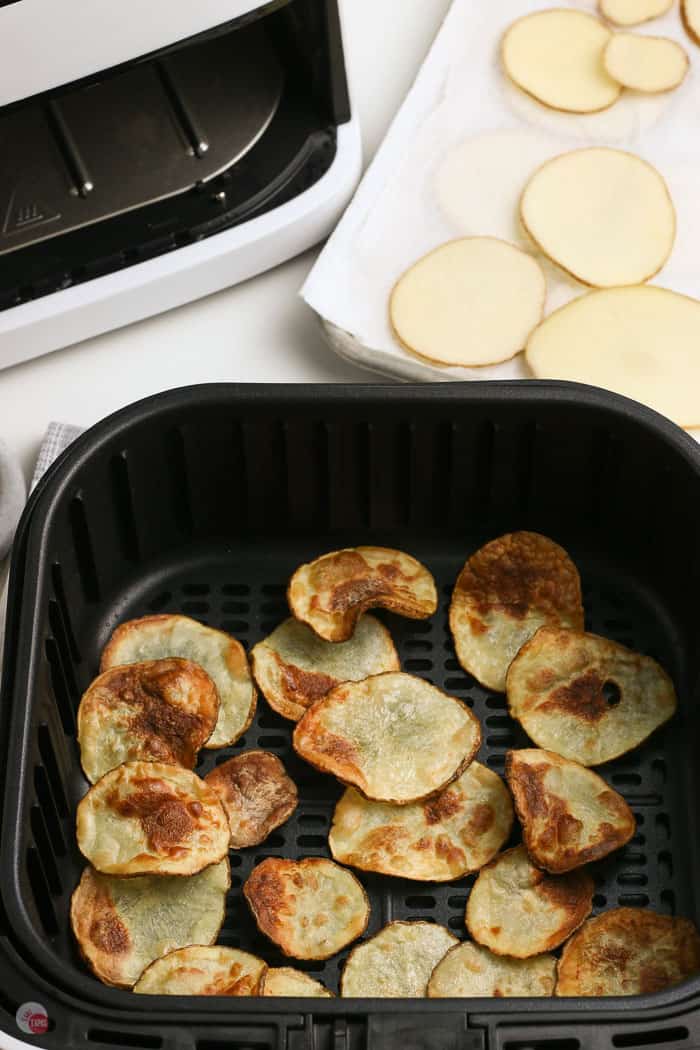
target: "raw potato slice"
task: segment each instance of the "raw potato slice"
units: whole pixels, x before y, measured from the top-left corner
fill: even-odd
[[[288,602],[294,617],[310,626],[319,637],[331,642],[343,642],[352,637],[360,617],[367,609],[380,607],[412,619],[426,619],[437,609],[437,593],[433,576],[417,560],[400,551],[378,547],[359,547],[329,553],[296,570],[288,586]]]
[[[670,10],[673,4],[673,0],[600,0],[600,10],[602,15],[614,24],[621,26],[631,26],[638,25],[662,16]]]
[[[113,633],[102,654],[100,669],[104,671],[114,666],[170,657],[179,657],[200,664],[213,680],[220,698],[220,707],[216,728],[205,745],[209,748],[219,748],[235,742],[250,725],[255,711],[256,697],[245,652],[239,642],[227,633],[213,629],[185,616],[165,614],[144,617],[121,624]]]
[[[303,972],[290,967],[282,967],[280,968],[268,968],[263,976],[258,992],[259,996],[278,997],[334,997],[332,992],[325,988],[323,984],[315,980]]]
[[[402,806],[368,801],[352,788],[348,789],[337,804],[329,837],[329,844],[333,857],[341,863],[363,870],[422,881],[442,882],[457,879],[480,868],[500,850],[510,834],[513,820],[513,809],[509,793],[500,776],[474,760],[463,774],[443,791],[426,802]]]
[[[323,858],[311,858],[300,861],[269,857],[254,868],[244,886],[243,891],[260,930],[287,955],[300,959],[327,959],[361,935],[367,927],[370,911],[368,899],[362,886],[353,874],[331,861]]]
[[[613,35],[604,52],[604,63],[609,74],[626,88],[648,93],[657,93],[672,90],[681,84],[689,68],[688,56],[682,47],[673,40],[667,38],[637,35],[629,33],[618,33]]]
[[[312,707],[294,728],[293,747],[310,764],[357,788],[369,799],[403,804],[419,801],[439,792],[460,775],[473,759],[481,744],[481,728],[478,719],[466,705],[419,678],[403,673],[389,673],[338,686]]]
[[[586,766],[596,766],[635,749],[675,713],[677,702],[673,684],[664,670],[652,659],[634,652],[619,644],[593,634],[543,627],[520,651],[508,671],[507,688],[509,711],[536,744]]]
[[[260,982],[267,968],[264,961],[244,951],[215,945],[210,947],[200,946],[189,946],[172,952],[151,964],[133,989],[136,993],[151,995],[257,996]]]
[[[515,245],[489,237],[472,237],[448,242],[423,257],[404,273],[393,289],[390,302],[390,315],[393,331],[403,347],[420,357],[439,364],[455,366],[479,366],[507,361],[522,350],[530,333],[543,316],[546,293],[545,277],[538,262]]]
[[[625,845],[634,835],[636,828],[634,816],[624,799],[596,774],[580,765],[547,751],[532,749],[509,751],[506,757],[506,778],[513,795],[517,814],[522,825],[524,842],[530,857],[535,864],[554,874],[566,873],[587,863],[598,860]]]
[[[340,987],[342,997],[362,998],[367,997],[406,998],[425,997],[428,981],[434,968],[449,950],[458,943],[457,938],[442,926],[427,922],[407,922],[397,921],[390,923],[372,938],[353,949],[346,961]]]
[[[462,667],[486,687],[504,692],[507,669],[522,645],[544,624],[583,628],[584,622],[580,579],[577,569],[564,549],[546,537],[530,532],[516,532],[491,541],[471,555],[459,575],[453,593],[449,613],[449,620],[458,659]]]
[[[522,195],[520,209],[521,221],[536,245],[554,262],[582,283],[596,287],[614,287],[643,284],[660,271],[670,255],[676,235],[676,214],[666,183],[656,169],[636,155],[604,146],[574,150],[548,161],[532,176]]]
[[[389,631],[372,615],[364,615],[360,619],[351,638],[345,642],[329,642],[322,639],[307,625],[290,617],[251,651],[251,662],[256,683],[272,708],[285,718],[297,722],[309,707],[333,688],[345,681],[358,681],[375,674],[400,670],[400,662]]]
[[[480,945],[467,942],[453,947],[438,964],[431,975],[426,994],[432,998],[453,997],[457,998],[474,996],[493,997],[548,997],[553,995],[556,979],[556,958],[550,954],[526,959],[513,959],[495,955]]]
[[[551,314],[532,334],[526,352],[527,362],[535,377],[582,382],[621,394],[652,408],[686,428],[700,426],[700,401],[696,393],[700,386],[700,301],[657,287],[610,289],[587,294]]]
[[[260,750],[253,750],[233,757],[216,767],[205,777],[205,781],[215,792],[221,800],[231,828],[231,847],[237,849],[257,845],[263,842],[273,830],[285,823],[296,809],[298,798],[298,792],[296,786],[286,773],[284,765],[274,754]]]
[[[199,750],[210,737],[218,717],[219,697],[214,683],[202,667],[189,661],[178,659],[165,659],[112,668],[95,679],[83,696],[78,709],[77,724],[82,766],[89,781],[94,784],[103,774],[125,762],[134,760],[159,761],[194,768]]]
[[[611,33],[596,17],[581,11],[553,9],[527,15],[517,21],[506,31],[502,43],[502,60],[506,73],[523,90],[550,108],[577,113],[591,113],[606,109],[619,98],[621,87],[606,73],[602,60],[602,53]]]
[[[126,879],[98,874],[91,866],[85,869],[71,900],[71,925],[82,955],[93,972],[103,983],[119,987],[132,987],[143,971],[152,961],[177,948],[193,944],[212,944],[216,939],[224,919],[226,894],[230,886],[230,869],[228,859],[224,860],[187,879],[151,876]]]
[[[598,996],[652,994],[672,986],[700,972],[700,937],[694,924],[688,919],[656,914],[652,911],[625,907],[608,911],[586,922],[565,947],[558,968],[557,996]]]
[[[700,45],[700,0],[681,0],[681,16],[683,24],[689,36],[696,44]]]
[[[532,864],[525,847],[521,845],[502,854],[482,869],[469,896],[466,912],[466,926],[473,939],[497,954],[518,958],[528,958],[554,949],[564,942],[591,913],[594,882],[587,872],[579,871],[557,876],[546,874]]]
[[[193,773],[180,767],[160,763],[132,762],[121,766],[102,777],[81,800],[77,809],[77,839],[80,850],[97,871],[107,874],[130,876],[151,874],[168,875],[192,875],[223,859],[228,854],[230,831],[227,818],[218,796],[207,784]]]

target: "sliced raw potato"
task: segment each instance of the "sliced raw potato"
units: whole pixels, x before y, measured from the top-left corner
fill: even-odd
[[[677,706],[676,694],[669,676],[655,661],[610,640],[588,633],[543,627],[520,651],[508,670],[507,689],[509,711],[536,744],[586,766],[600,765],[636,748],[673,715]]]
[[[415,559],[400,551],[378,547],[359,547],[329,553],[296,570],[288,587],[289,606],[295,618],[309,625],[319,637],[331,642],[344,642],[351,638],[361,614],[371,608],[383,608],[412,619],[428,619],[437,609],[437,593],[434,579],[428,570]]]
[[[368,899],[362,886],[353,874],[331,861],[323,858],[311,858],[299,861],[276,858],[268,858],[254,868],[243,887],[243,891],[260,930],[287,955],[300,959],[327,959],[360,936],[367,927],[370,911]]]
[[[669,91],[679,86],[685,77],[689,67],[688,56],[682,47],[673,40],[661,37],[644,36],[630,33],[615,33],[604,50],[605,67],[609,74],[626,88],[648,93],[655,93]]]
[[[583,766],[550,752],[536,749],[509,751],[506,758],[506,777],[514,799],[516,811],[523,828],[524,842],[531,860],[539,867],[555,874],[566,873],[587,863],[598,860],[625,845],[633,836],[636,829],[635,818],[625,800],[599,776]]]
[[[144,617],[121,624],[113,633],[102,654],[100,669],[104,671],[115,666],[173,657],[189,660],[202,666],[212,679],[219,694],[220,704],[217,724],[206,745],[210,748],[219,748],[235,742],[250,725],[255,711],[256,697],[245,651],[238,641],[227,633],[213,629],[185,616],[165,614]]]
[[[550,954],[524,959],[509,958],[496,955],[480,945],[467,942],[453,946],[437,965],[430,978],[427,989],[427,995],[434,998],[451,997],[548,997],[553,995],[556,979],[556,958]]]
[[[459,575],[453,593],[449,613],[449,620],[458,659],[462,667],[488,688],[504,692],[507,668],[521,647],[544,624],[583,628],[584,622],[580,579],[577,569],[564,549],[546,537],[530,532],[516,532],[491,541],[471,555]]]
[[[146,762],[130,762],[108,772],[84,796],[77,808],[77,839],[80,850],[97,871],[107,874],[127,876],[154,874],[165,875],[192,875],[223,859],[228,854],[230,833],[227,817],[216,793],[194,773],[177,766]]]
[[[638,25],[662,16],[668,12],[673,5],[674,0],[600,0],[599,4],[602,15],[615,25],[624,26],[631,26]]]
[[[481,728],[478,719],[466,705],[420,678],[402,673],[389,673],[338,686],[308,710],[295,728],[293,736],[294,749],[310,764],[357,788],[369,799],[402,804],[419,801],[439,792],[462,773],[473,759],[481,743]]]
[[[522,844],[502,854],[482,869],[469,896],[466,912],[466,926],[473,939],[496,954],[519,958],[528,958],[554,949],[564,942],[591,913],[594,882],[588,872],[576,871],[566,875],[549,875],[534,866]]]
[[[501,53],[504,68],[509,77],[523,90],[550,108],[576,113],[591,113],[606,109],[619,98],[622,87],[606,73],[602,59],[603,50],[611,34],[602,22],[590,14],[576,10],[552,9],[527,15],[512,24],[503,37]]]
[[[390,301],[390,318],[394,333],[404,348],[421,357],[435,363],[454,366],[478,366],[507,361],[523,349],[529,334],[542,318],[545,304],[546,284],[542,269],[536,260],[515,245],[490,237],[470,237],[446,243],[423,257],[404,273],[393,289]]]
[[[332,855],[338,862],[363,870],[416,880],[440,882],[454,880],[479,869],[499,851],[509,836],[513,820],[513,810],[510,796],[501,777],[474,760],[463,774],[442,792],[425,802],[401,806],[369,801],[352,788],[348,788],[336,806],[329,839]]]
[[[260,982],[267,968],[264,961],[244,951],[215,945],[211,946],[190,946],[172,952],[151,964],[133,989],[138,994],[158,995],[257,996]]]
[[[256,683],[272,708],[286,718],[297,722],[309,707],[333,688],[345,681],[355,681],[387,671],[399,671],[400,662],[389,631],[372,615],[362,615],[351,638],[345,642],[328,642],[318,636],[308,625],[291,618],[287,620],[254,647],[251,653],[251,662]]]
[[[661,270],[672,250],[676,232],[675,210],[665,182],[655,168],[634,154],[605,147],[594,147],[571,151],[548,161],[534,173],[524,190],[520,206],[521,221],[534,242],[550,259],[584,284],[596,287],[613,287],[643,284]]]
[[[341,996],[357,998],[371,997],[404,998],[424,997],[432,971],[449,950],[458,943],[457,938],[445,928],[432,922],[390,922],[373,937],[355,948],[347,958],[341,979]]]
[[[694,924],[688,919],[657,914],[653,911],[624,907],[607,911],[587,921],[564,948],[558,967],[557,996],[603,996],[651,994],[664,990],[700,972],[700,936]]]
[[[281,761],[273,754],[259,750],[253,750],[233,757],[214,768],[205,778],[205,782],[213,789],[220,799],[226,812],[231,830],[231,847],[238,849],[262,843],[272,831],[286,822],[297,807],[298,795],[296,786],[287,774]]]
[[[334,997],[332,992],[325,988],[325,986],[305,973],[290,967],[282,967],[278,968],[269,968],[265,971],[258,990],[258,995],[272,997]]]
[[[194,944],[212,944],[216,939],[224,919],[226,894],[230,886],[230,870],[228,858],[189,878],[146,876],[127,879],[99,874],[91,866],[85,869],[71,900],[71,925],[82,955],[93,972],[104,984],[131,988],[151,962],[174,949]]]
[[[681,16],[683,24],[689,36],[696,44],[700,45],[700,0],[681,0]]]

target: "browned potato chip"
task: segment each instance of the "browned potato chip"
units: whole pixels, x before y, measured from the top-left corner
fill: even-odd
[[[435,968],[428,983],[427,994],[431,998],[480,996],[487,997],[547,997],[553,995],[556,979],[556,958],[551,955],[542,955],[525,959],[518,959],[495,955],[481,945],[465,942],[452,947]]]
[[[680,8],[682,21],[685,29],[692,41],[696,44],[700,45],[700,0],[681,0]]]
[[[296,809],[298,798],[297,787],[288,776],[282,763],[274,754],[260,750],[253,750],[233,757],[216,767],[205,777],[205,781],[218,795],[225,809],[231,828],[231,847],[244,848],[262,843],[274,829],[282,825]]]
[[[263,960],[242,950],[215,945],[211,946],[190,946],[174,951],[152,963],[144,972],[134,989],[137,994],[162,995],[255,996],[267,968]]]
[[[384,608],[412,619],[426,619],[437,610],[437,593],[434,579],[425,567],[412,557],[400,551],[378,547],[359,547],[329,553],[297,569],[291,579],[288,590],[289,606],[294,616],[311,627],[320,637],[332,642],[346,641],[352,636],[361,614],[371,608]]]
[[[313,997],[317,998],[334,997],[332,992],[327,989],[320,983],[303,972],[290,967],[283,967],[279,968],[268,968],[263,976],[258,992],[259,996],[278,997]]]
[[[341,979],[341,996],[357,998],[374,997],[397,998],[422,997],[426,995],[428,981],[435,966],[457,942],[457,938],[445,928],[435,923],[420,921],[412,922],[394,921],[385,926],[378,934],[354,948],[347,958]]]

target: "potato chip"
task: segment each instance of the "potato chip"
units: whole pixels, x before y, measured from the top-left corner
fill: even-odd
[[[353,874],[331,861],[323,858],[310,858],[299,861],[277,858],[268,858],[254,868],[243,887],[243,891],[260,930],[282,949],[286,955],[301,959],[327,959],[364,933],[368,922],[370,909],[364,888]]]
[[[322,639],[306,624],[290,618],[278,627],[264,640],[256,645],[251,652],[251,662],[256,683],[272,708],[286,718],[297,722],[310,706],[337,685],[347,681],[358,681],[375,674],[400,670],[400,662],[389,631],[372,615],[364,615],[359,620],[353,636],[346,642],[329,642]]]
[[[102,654],[101,671],[120,665],[171,657],[179,657],[201,665],[213,681],[219,694],[220,706],[216,728],[205,745],[209,748],[219,748],[233,743],[241,737],[252,721],[256,705],[256,697],[245,651],[238,641],[228,634],[208,627],[186,616],[165,614],[144,617],[121,624],[113,633]]]
[[[332,992],[325,988],[323,984],[315,980],[303,972],[289,967],[268,968],[262,978],[258,993],[260,996],[277,997],[334,997]]]
[[[563,548],[545,537],[532,532],[515,532],[489,542],[468,559],[457,580],[450,605],[449,620],[458,659],[462,667],[486,687],[503,692],[508,667],[522,645],[544,624],[582,628],[584,621],[580,580],[577,569]]]
[[[542,955],[525,959],[518,959],[495,955],[483,946],[469,942],[455,945],[436,966],[428,983],[427,995],[434,998],[453,997],[548,997],[553,995],[556,979],[556,958],[551,955]]]
[[[499,776],[475,760],[461,776],[439,794],[426,801],[402,806],[368,801],[353,788],[348,788],[336,806],[329,839],[332,855],[339,862],[363,870],[416,880],[437,882],[452,881],[479,869],[500,850],[510,834],[513,820],[513,809],[509,793]]]
[[[481,728],[478,720],[466,705],[419,678],[403,673],[386,673],[358,682],[339,685],[307,711],[295,728],[293,736],[294,747],[307,762],[359,789],[368,799],[404,804],[426,798],[442,790],[469,765],[481,744]]]
[[[599,765],[636,748],[675,713],[677,702],[672,680],[653,659],[634,652],[616,643],[592,634],[546,627],[541,629],[521,650],[508,671],[507,688],[509,711],[536,744],[586,766]]]
[[[341,996],[357,998],[369,997],[404,998],[424,997],[432,971],[448,950],[458,943],[457,938],[444,927],[433,923],[420,921],[412,922],[395,921],[388,924],[376,935],[353,949],[347,958],[341,979]]]
[[[107,874],[129,876],[153,874],[166,875],[192,875],[225,858],[229,847],[230,830],[224,809],[216,793],[195,774],[180,767],[160,763],[132,762],[118,767],[104,775],[88,792],[77,807],[77,839],[80,850],[97,871]]]
[[[253,750],[237,755],[217,766],[205,777],[205,781],[216,793],[224,806],[231,829],[231,847],[238,849],[262,843],[274,829],[285,823],[296,809],[298,798],[297,787],[288,776],[282,763],[274,754],[260,750]]]
[[[599,776],[583,766],[550,752],[536,749],[509,751],[506,758],[506,777],[514,799],[516,811],[523,828],[524,842],[532,861],[541,868],[556,874],[564,873],[601,858],[620,848],[633,837],[636,827],[634,816],[624,799]]]
[[[139,994],[158,995],[257,996],[260,982],[267,968],[263,960],[242,950],[215,945],[211,946],[190,946],[174,951],[152,963],[145,971],[133,990]]]
[[[550,951],[562,944],[591,912],[594,883],[592,878],[586,871],[575,871],[565,875],[550,875],[538,869],[532,863],[523,845],[506,851],[482,869],[470,893],[466,911],[466,925],[473,939],[497,954],[523,959]]]
[[[291,579],[288,590],[289,605],[294,616],[311,627],[322,638],[331,642],[345,642],[352,636],[361,614],[371,608],[381,607],[412,619],[426,619],[437,610],[437,591],[433,577],[423,565],[404,552],[378,547],[359,547],[329,553],[297,569]]]

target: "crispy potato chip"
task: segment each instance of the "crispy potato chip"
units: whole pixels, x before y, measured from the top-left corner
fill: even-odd
[[[282,949],[286,955],[301,959],[327,959],[362,934],[368,924],[370,908],[364,888],[353,874],[331,861],[323,858],[310,858],[299,861],[277,858],[268,858],[254,868],[243,887],[243,891],[260,930]]]
[[[219,694],[220,706],[216,728],[205,745],[209,748],[220,748],[233,743],[242,736],[251,723],[256,708],[256,696],[245,652],[239,642],[227,633],[210,628],[186,616],[164,614],[144,617],[121,624],[113,633],[103,652],[100,667],[102,672],[115,666],[171,657],[180,657],[201,665],[213,681]]]
[[[298,723],[293,734],[294,747],[306,761],[358,789],[369,799],[404,804],[426,798],[442,790],[469,765],[481,745],[481,728],[477,718],[466,705],[419,678],[403,673],[386,673],[359,682],[340,685],[315,704]]]
[[[636,748],[675,713],[677,702],[672,680],[653,659],[634,652],[616,643],[592,634],[543,627],[520,651],[508,671],[507,690],[509,711],[536,744],[587,766],[599,765]]]
[[[219,696],[213,681],[200,665],[181,659],[162,659],[108,669],[93,681],[81,699],[77,717],[78,733],[82,766],[89,781],[94,784],[103,774],[125,762],[134,760],[159,761],[194,768],[199,750],[210,737],[216,724],[219,708]]]
[[[653,994],[676,984],[700,972],[700,936],[694,924],[688,919],[657,914],[653,911],[622,907],[605,912],[587,921],[564,948],[558,967],[557,996],[596,996]]]
[[[454,946],[436,966],[428,983],[427,995],[434,998],[451,997],[457,998],[474,996],[493,997],[548,997],[553,995],[556,979],[556,958],[550,954],[524,959],[509,958],[496,955],[480,945],[466,942]]]
[[[393,998],[424,997],[432,971],[448,950],[458,943],[457,938],[445,928],[434,923],[418,921],[412,922],[395,921],[388,924],[373,937],[354,948],[347,958],[341,979],[340,991],[342,997],[380,997]]]
[[[522,645],[544,624],[583,628],[584,618],[579,573],[564,549],[544,536],[529,532],[515,532],[489,542],[470,557],[458,577],[451,600],[449,620],[458,659],[462,667],[486,687],[503,692],[508,667]]]
[[[230,886],[230,870],[228,858],[189,878],[145,876],[128,879],[100,874],[91,867],[86,867],[71,900],[71,925],[82,955],[93,972],[103,983],[119,987],[132,987],[149,963],[174,949],[193,944],[212,944],[216,939],[224,919],[226,894]]]
[[[509,793],[499,776],[475,760],[461,776],[439,794],[426,801],[402,806],[368,801],[353,788],[348,788],[336,806],[329,838],[331,853],[338,862],[363,870],[417,880],[438,882],[451,881],[479,869],[500,850],[510,834],[513,820],[513,809]]]
[[[315,980],[303,972],[289,967],[268,968],[262,978],[258,993],[260,996],[277,997],[334,997],[332,992],[325,988],[323,984]]]
[[[545,750],[524,749],[508,752],[506,759],[506,777],[514,799],[516,811],[523,828],[523,836],[528,853],[535,864],[554,874],[561,874],[603,857],[620,848],[633,837],[636,827],[634,816],[624,799],[596,774],[577,763]]]
[[[347,681],[357,681],[378,673],[400,670],[400,662],[389,631],[373,616],[365,615],[360,618],[352,638],[345,642],[328,642],[321,638],[306,624],[290,617],[251,651],[251,662],[256,683],[272,708],[286,718],[297,722],[310,706],[337,685]]]
[[[80,850],[97,871],[107,874],[130,876],[153,874],[166,875],[192,875],[225,858],[229,848],[230,830],[224,809],[216,793],[195,774],[180,767],[160,763],[132,762],[118,767],[104,775],[80,801],[77,810],[77,839]]]
[[[157,960],[148,967],[134,988],[137,994],[164,995],[257,996],[260,982],[267,968],[264,961],[244,951],[220,946],[195,946],[180,948]]]
[[[297,569],[291,579],[288,590],[289,606],[294,616],[311,627],[322,638],[331,642],[347,641],[353,634],[360,615],[368,609],[380,607],[412,619],[426,619],[437,610],[437,592],[434,579],[427,569],[411,556],[399,551],[378,547],[359,547],[329,553]]]
[[[681,0],[680,11],[681,9],[681,19],[686,31],[693,42],[700,45],[700,0]],[[672,0],[668,0],[669,8],[671,5]]]
[[[523,845],[506,851],[482,869],[470,893],[466,911],[466,925],[473,939],[496,954],[524,959],[550,951],[563,943],[591,912],[594,883],[590,875],[582,870],[555,876],[540,871],[532,863]]]
[[[282,825],[296,809],[298,798],[297,787],[288,776],[282,763],[274,754],[260,750],[253,750],[234,756],[216,767],[205,777],[205,781],[218,795],[225,809],[231,829],[231,846],[238,849],[262,843],[274,829]]]

